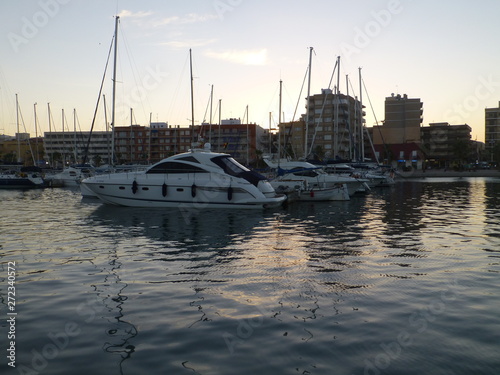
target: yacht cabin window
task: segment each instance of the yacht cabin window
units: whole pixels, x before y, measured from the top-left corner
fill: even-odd
[[[316,171],[312,170],[303,170],[301,171],[293,172],[293,175],[297,176],[310,177],[317,177],[318,175],[318,173]]]
[[[149,174],[156,174],[177,173],[208,173],[207,171],[197,166],[189,165],[191,164],[170,161],[166,162],[160,163],[150,168],[146,173]]]

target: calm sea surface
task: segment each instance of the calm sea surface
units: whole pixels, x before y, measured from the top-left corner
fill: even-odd
[[[500,180],[483,178],[402,181],[391,188],[376,190],[347,202],[297,203],[271,212],[149,210],[107,206],[82,199],[79,191],[60,189],[29,191],[0,191],[0,319],[0,374],[100,375],[173,374],[233,375],[279,374],[447,374],[500,374]],[[8,262],[16,262],[15,324],[8,320]],[[15,368],[8,366],[10,341],[15,341]],[[15,333],[15,340],[8,340],[9,333]]]

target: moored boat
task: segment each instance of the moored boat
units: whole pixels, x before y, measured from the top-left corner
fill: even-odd
[[[272,161],[266,158],[264,158],[265,163],[271,168],[275,169],[277,172],[276,180],[285,179],[301,180],[306,181],[311,188],[328,188],[337,187],[340,185],[344,185],[347,189],[349,196],[353,196],[358,191],[364,189],[366,180],[362,179],[326,173],[322,168],[307,162],[297,161],[285,161],[278,163]]]
[[[35,167],[24,167],[19,171],[13,171],[9,173],[4,173],[0,174],[0,189],[23,189],[40,188],[45,186],[44,178],[43,179],[39,168]]]
[[[62,171],[49,177],[49,180],[53,182],[52,186],[57,186],[72,187],[79,186],[82,180],[93,175],[94,167],[87,165],[77,165],[73,166],[70,166]]]
[[[160,207],[207,208],[234,208],[251,209],[268,208],[280,206],[287,197],[283,194],[278,194],[265,177],[241,165],[228,154],[215,153],[210,151],[210,146],[207,142],[204,149],[194,149],[189,152],[172,156],[153,165],[144,171],[98,175],[82,180],[82,186],[93,192],[104,203],[123,206],[146,207]]]

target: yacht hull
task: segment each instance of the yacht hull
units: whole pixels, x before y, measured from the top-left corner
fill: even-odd
[[[105,177],[96,177],[82,181],[82,192],[87,191],[86,196],[94,195],[105,203],[119,206],[140,207],[151,207],[170,208],[175,207],[201,209],[210,208],[259,209],[277,207],[283,204],[287,196],[278,194],[266,196],[261,193],[253,185],[245,186],[230,185],[229,180],[213,179],[209,181],[197,181],[193,179],[188,184],[162,177],[162,181],[156,182],[149,179],[134,178],[130,177],[121,181],[106,181]],[[112,175],[109,177],[117,177]]]

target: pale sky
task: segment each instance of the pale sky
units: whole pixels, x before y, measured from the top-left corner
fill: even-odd
[[[209,120],[208,107],[211,85],[214,85],[213,123],[218,121],[217,105],[222,100],[222,118],[243,118],[248,105],[249,120],[267,128],[271,111],[273,127],[279,119],[279,80],[283,81],[282,109],[285,121],[291,121],[298,100],[297,118],[304,112],[306,91],[300,92],[308,63],[309,47],[314,47],[311,93],[315,94],[328,87],[337,56],[341,56],[340,91],[346,94],[346,74],[350,80],[349,94],[359,96],[358,68],[362,66],[362,75],[367,90],[362,93],[368,127],[384,120],[384,100],[394,92],[423,100],[424,125],[434,122],[467,123],[473,128],[473,139],[484,141],[484,108],[498,106],[500,99],[500,51],[498,47],[500,0],[357,0],[353,1],[323,0],[166,0],[1,0],[0,5],[0,133],[14,134],[16,130],[15,94],[17,93],[26,131],[35,135],[34,116],[35,106],[41,131],[49,131],[47,102],[51,109],[53,130],[61,130],[63,108],[69,129],[73,129],[73,109],[76,109],[78,128],[89,131],[114,29],[114,15],[119,14],[117,93],[117,125],[130,125],[130,107],[134,110],[133,122],[147,126],[151,112],[153,121],[165,121],[172,125],[188,126],[191,120],[189,54],[191,47],[193,60],[195,123]],[[110,118],[112,69],[110,65],[103,88]],[[105,130],[104,110],[101,104],[94,129]],[[368,101],[370,97],[375,117]]]

